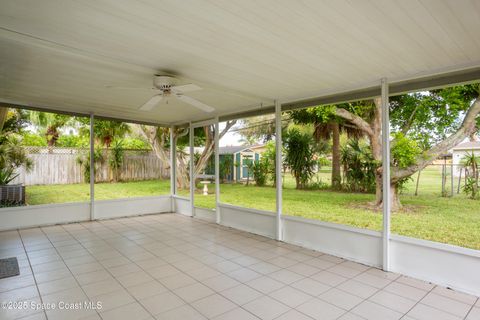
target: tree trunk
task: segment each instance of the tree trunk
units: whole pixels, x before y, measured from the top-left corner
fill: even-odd
[[[8,108],[4,107],[0,107],[0,133],[3,129],[3,127],[7,117],[8,113]]]
[[[391,212],[395,212],[401,209],[402,209],[402,205],[400,201],[399,192],[397,184],[393,183],[395,184],[390,184],[390,198]],[[382,178],[380,175],[380,182],[379,182],[377,177],[376,194],[376,198],[375,207],[379,208],[380,210],[383,206],[383,197],[382,182]]]
[[[341,172],[340,149],[340,133],[339,126],[338,122],[333,122],[332,125],[332,178],[331,176],[332,184],[333,189],[339,189],[341,184]]]

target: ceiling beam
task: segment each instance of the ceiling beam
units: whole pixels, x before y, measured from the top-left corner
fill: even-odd
[[[480,81],[480,67],[460,70],[407,80],[389,83],[389,96],[393,96],[417,91],[428,90],[457,85],[472,83]],[[282,111],[287,111],[323,105],[334,104],[363,100],[367,100],[381,95],[381,86],[376,87],[370,87],[312,98],[282,103]],[[275,110],[274,106],[272,105],[244,112],[228,114],[219,117],[219,121],[223,121],[269,114],[273,114]]]

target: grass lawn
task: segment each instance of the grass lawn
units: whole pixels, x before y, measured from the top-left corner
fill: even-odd
[[[410,181],[400,198],[407,210],[392,214],[392,233],[457,245],[480,250],[480,201],[472,200],[460,193],[451,198],[441,197],[441,178],[439,168],[428,168],[422,173],[418,196],[414,196],[415,181]],[[366,204],[375,198],[370,194],[355,194],[329,191],[299,190],[294,189],[294,180],[287,176],[284,183],[283,200],[284,214],[337,223],[375,230],[382,230],[382,214],[364,208]],[[271,211],[275,211],[275,189],[271,187],[260,187],[237,184],[221,184],[221,201],[229,204]],[[95,185],[95,195],[97,200],[169,194],[169,180],[164,181],[148,181]],[[85,184],[77,185],[35,186],[27,186],[27,200],[29,204],[53,203],[89,200],[89,186]],[[204,196],[201,191],[201,185],[195,196],[195,205],[204,208],[215,208],[215,184],[209,184],[209,196]],[[329,171],[325,169],[315,178],[329,183]],[[188,190],[182,190],[180,194],[188,197]]]

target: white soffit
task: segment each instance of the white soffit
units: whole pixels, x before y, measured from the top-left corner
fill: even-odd
[[[248,0],[236,1],[128,1],[0,0],[0,101],[80,113],[94,113],[103,116],[168,124],[197,120],[255,109],[262,105],[271,105],[274,99],[287,102],[379,85],[380,78],[386,77],[391,81],[399,81],[480,66],[480,1],[432,0],[278,1],[274,0],[252,1]],[[216,108],[216,113],[206,114],[178,101],[171,101],[149,112],[137,110],[153,93],[149,90],[131,90],[109,89],[108,85],[151,88],[152,77],[156,72],[181,76],[182,82],[200,85],[204,90],[190,93],[193,97]]]

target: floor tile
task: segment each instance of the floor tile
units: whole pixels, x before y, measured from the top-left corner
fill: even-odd
[[[295,308],[302,313],[307,315],[314,319],[321,320],[327,320],[336,319],[346,312],[346,311],[342,309],[321,300],[315,298]]]
[[[332,287],[317,281],[310,278],[306,278],[299,281],[292,283],[290,286],[306,293],[313,296],[317,296],[326,291],[330,289]]]
[[[363,299],[359,297],[338,289],[332,287],[332,289],[318,296],[318,298],[343,309],[348,310],[352,309],[352,308],[361,303]]]
[[[256,320],[260,319],[247,311],[241,308],[236,308],[234,309],[229,311],[218,316],[212,319],[217,320]]]
[[[196,310],[195,309],[188,305],[184,305],[179,307],[178,307],[165,312],[159,314],[154,317],[158,320],[203,320],[207,319]]]
[[[304,303],[312,298],[312,296],[290,286],[285,286],[285,287],[270,293],[269,296],[275,299],[292,308],[294,308]]]
[[[264,293],[262,294],[267,294],[273,291],[277,290],[285,285],[284,283],[277,281],[271,278],[266,276],[261,276],[263,277],[260,277],[245,283],[245,284],[258,291]]]
[[[386,291],[380,291],[369,298],[369,300],[376,303],[391,309],[399,312],[404,313],[408,312],[417,302],[415,300],[411,300],[394,294]]]
[[[263,296],[255,300],[244,305],[243,308],[247,310],[261,319],[269,320],[273,319],[290,310],[290,308],[283,304],[267,296]]]
[[[139,303],[135,302],[130,304],[129,304],[113,309],[104,312],[100,312],[102,320],[129,320],[133,319],[138,320],[150,319],[151,316]]]
[[[369,301],[365,301],[360,304],[351,310],[351,312],[367,319],[376,320],[395,320],[400,319],[403,315],[402,313],[398,312],[377,304]]]
[[[168,289],[166,288],[158,282],[156,281],[150,281],[152,282],[144,283],[130,287],[127,288],[127,290],[134,298],[138,300],[146,298],[163,293],[168,291]]]
[[[330,286],[336,286],[343,282],[347,281],[349,279],[347,278],[327,271],[323,271],[321,272],[316,274],[311,277],[311,278],[315,280],[323,283]]]
[[[420,320],[458,320],[462,319],[462,318],[446,312],[437,309],[423,304],[419,303],[410,310],[407,315],[415,319]]]
[[[216,291],[222,291],[239,285],[241,283],[230,277],[225,275],[221,275],[216,277],[215,277],[204,280],[203,283],[212,289]]]
[[[185,304],[185,302],[177,296],[170,292],[166,292],[161,294],[149,297],[144,299],[140,299],[139,301],[151,314],[156,315],[170,310],[181,306]]]
[[[293,309],[289,311],[276,318],[275,320],[311,320],[314,319],[310,317],[297,311]]]
[[[430,293],[420,301],[421,303],[444,311],[463,318],[468,313],[471,308],[471,305],[467,304],[439,295],[435,293]]]
[[[239,305],[245,304],[262,296],[262,293],[259,292],[244,284],[240,284],[240,285],[230,288],[220,292],[220,294],[230,300]]]
[[[200,283],[195,283],[195,284],[184,287],[174,290],[174,293],[187,302],[192,302],[211,295],[215,292],[208,287]]]
[[[215,294],[196,301],[191,304],[195,309],[208,318],[212,318],[222,314],[233,309],[237,307],[237,305],[218,294]]]

